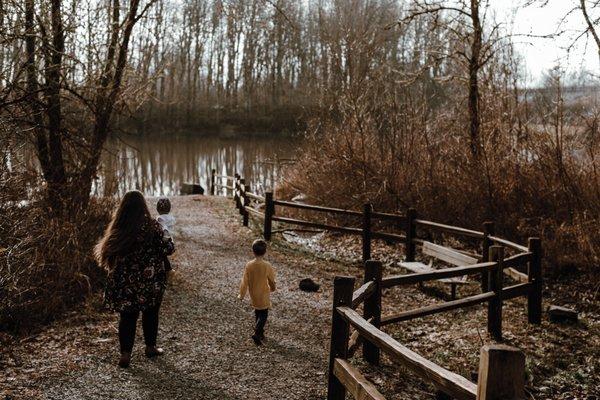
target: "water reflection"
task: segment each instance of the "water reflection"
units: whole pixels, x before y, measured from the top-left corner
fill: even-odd
[[[127,137],[113,140],[107,145],[102,167],[93,189],[96,195],[122,193],[132,189],[137,189],[150,196],[179,195],[182,183],[199,183],[208,192],[211,168],[216,168],[217,174],[233,176],[237,172],[250,184],[253,191],[262,194],[267,188],[273,188],[280,171],[296,153],[298,141],[287,139],[258,139],[254,138],[227,140],[193,137],[152,137],[148,138]]]

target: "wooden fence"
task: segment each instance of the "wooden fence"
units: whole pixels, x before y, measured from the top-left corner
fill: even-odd
[[[379,329],[378,322],[380,317],[382,280],[381,263],[369,260],[366,264],[369,280],[354,292],[355,277],[335,277],[334,286],[328,381],[328,400],[344,400],[348,391],[356,399],[384,399],[383,395],[354,367],[348,361],[355,348],[359,337],[364,338],[363,355],[367,362],[377,365],[380,359],[380,352],[385,353],[389,358],[448,395],[460,400],[516,400],[525,399],[524,383],[525,379],[525,356],[517,349],[501,345],[484,346],[481,350],[478,378],[477,384],[428,360],[404,346],[387,334]],[[355,309],[364,302],[362,317]],[[495,256],[499,256],[499,247],[493,246],[492,251]],[[355,328],[355,333],[350,335],[350,328]]]
[[[502,340],[502,309],[504,301],[522,296],[527,298],[527,310],[529,323],[540,324],[542,312],[542,251],[540,238],[531,237],[526,247],[494,235],[494,223],[486,222],[480,231],[447,225],[419,218],[415,209],[408,209],[405,215],[375,212],[371,204],[365,204],[361,211],[311,205],[274,199],[272,192],[266,192],[264,197],[254,194],[238,174],[232,177],[216,175],[214,169],[211,179],[211,194],[215,194],[215,189],[224,188],[230,195],[243,218],[243,226],[248,226],[250,216],[262,222],[264,239],[270,240],[273,233],[273,221],[283,224],[316,228],[361,236],[364,267],[364,284],[353,293],[353,278],[335,278],[329,384],[329,399],[343,398],[346,388],[357,398],[383,398],[346,360],[363,340],[363,356],[368,363],[377,364],[382,351],[443,391],[459,399],[501,399],[495,393],[520,393],[522,388],[497,388],[506,381],[491,368],[504,360],[522,360],[522,354],[514,349],[483,348],[480,368],[486,368],[477,385],[426,360],[404,347],[380,330],[383,326],[461,308],[487,303],[487,330],[495,340]],[[406,262],[415,262],[418,247],[426,245],[426,234],[442,234],[456,238],[467,238],[480,244],[481,254],[463,251],[465,255],[476,259],[477,263],[436,270],[383,277],[381,264],[371,260],[371,248],[373,238],[404,244]],[[482,293],[467,297],[386,316],[381,315],[381,289],[449,278],[460,277],[467,275],[480,275]],[[277,216],[277,207],[298,209],[323,214],[361,218],[360,227],[350,227]],[[403,233],[386,232],[373,229],[377,222],[385,222]],[[508,275],[518,283],[504,288],[504,275]],[[353,311],[363,302],[363,317]],[[517,270],[520,266],[526,266],[527,274]],[[355,333],[349,337],[349,326],[354,327]],[[456,251],[437,246],[444,252]],[[508,398],[522,399],[517,395]],[[510,382],[522,382],[516,378]]]

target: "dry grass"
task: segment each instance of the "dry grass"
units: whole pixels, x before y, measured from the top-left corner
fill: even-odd
[[[483,89],[481,147],[476,157],[469,150],[468,124],[463,109],[460,87],[454,87],[456,93],[432,109],[430,100],[421,100],[417,88],[389,89],[385,82],[364,83],[359,91],[350,90],[330,106],[330,110],[314,119],[307,134],[307,147],[295,169],[288,173],[286,187],[277,195],[289,197],[299,193],[307,195],[311,203],[361,210],[363,203],[370,202],[380,211],[404,212],[407,207],[414,207],[427,219],[480,230],[484,221],[494,220],[498,234],[522,242],[529,236],[541,236],[551,272],[597,265],[599,260],[600,238],[596,233],[600,214],[600,196],[598,111],[592,108],[587,118],[565,117],[567,110],[558,111],[541,103],[522,103],[512,98],[509,92],[490,83]],[[566,120],[580,129],[566,129]],[[453,86],[447,86],[445,94],[451,93]],[[536,120],[545,121],[532,128]]]
[[[91,255],[91,249],[109,220],[109,201],[94,200],[86,211],[76,212],[61,218],[53,218],[48,215],[44,199],[37,189],[39,182],[35,173],[24,170],[10,162],[11,149],[8,142],[3,142],[2,162],[0,168],[0,252],[0,328],[18,332],[25,332],[41,323],[46,323],[72,306],[84,300],[92,292],[102,286],[105,273],[97,267]]]

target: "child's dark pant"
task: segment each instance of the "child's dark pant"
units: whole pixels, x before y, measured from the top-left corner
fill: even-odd
[[[255,317],[256,321],[255,328],[255,334],[259,336],[260,337],[264,336],[264,328],[267,321],[268,315],[268,309],[264,309],[262,310],[255,310]]]
[[[135,311],[131,312],[120,312],[119,333],[119,339],[121,352],[126,352],[131,353],[134,345],[137,321],[139,316],[139,311]],[[144,339],[146,346],[156,346],[159,319],[158,317],[160,305],[147,309],[142,312],[142,323]]]

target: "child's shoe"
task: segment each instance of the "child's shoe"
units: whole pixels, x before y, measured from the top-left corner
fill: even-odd
[[[259,335],[255,334],[253,335],[252,336],[252,340],[254,341],[255,345],[259,346],[262,345],[261,338]]]
[[[161,348],[160,348],[153,346],[147,346],[145,352],[146,357],[151,358],[152,358],[163,355],[164,354],[164,350]]]

